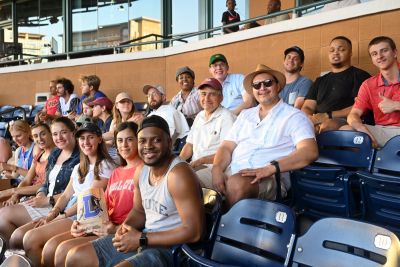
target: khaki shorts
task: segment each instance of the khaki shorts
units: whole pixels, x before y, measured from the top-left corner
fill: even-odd
[[[273,176],[266,178],[262,179],[259,183],[259,190],[258,197],[259,199],[270,200],[275,200],[277,191],[276,190],[276,180],[274,174]],[[281,190],[282,198],[286,197],[288,189],[290,188],[290,180],[289,173],[281,173]],[[225,173],[228,177],[232,175],[230,167],[229,166],[225,172]]]
[[[373,126],[369,125],[365,125],[369,131],[375,138],[377,140],[378,144],[379,147],[383,147],[389,139],[390,139],[395,136],[400,135],[400,127],[396,126],[387,126],[377,125]]]

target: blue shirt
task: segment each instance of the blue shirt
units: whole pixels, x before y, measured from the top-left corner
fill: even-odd
[[[242,74],[228,74],[222,85],[223,87],[223,100],[221,104],[224,107],[230,110],[233,110],[243,103],[243,96],[242,96],[245,91],[243,85],[244,75]]]
[[[74,166],[80,162],[78,145],[77,144],[74,150],[69,159],[68,159],[62,163],[62,166],[56,178],[55,185],[53,192],[53,196],[59,194],[63,192],[67,186],[71,176]],[[46,179],[44,185],[36,193],[43,192],[47,196],[49,189],[50,184],[49,181],[49,174],[56,164],[58,158],[62,151],[56,147],[51,153],[48,158],[48,163],[45,170],[46,174]]]
[[[297,98],[298,97],[305,97],[307,94],[312,84],[311,80],[303,76],[300,76],[293,82],[289,84],[286,84],[284,88],[279,94],[280,98],[286,103],[293,106],[294,105]]]
[[[96,91],[93,97],[93,101],[94,100],[101,97],[106,97],[106,96],[103,92],[99,91]],[[80,104],[77,108],[76,110],[78,115],[82,114],[82,104]],[[87,98],[89,96],[85,95],[82,95],[80,99],[80,103],[83,103],[83,100]]]

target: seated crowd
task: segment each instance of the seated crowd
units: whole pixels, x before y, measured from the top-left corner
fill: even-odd
[[[147,97],[148,111],[137,112],[132,98],[127,92],[118,93],[114,103],[100,90],[100,79],[94,75],[81,77],[82,98],[75,95],[72,81],[63,78],[50,82],[51,97],[36,118],[36,123],[31,126],[25,121],[16,121],[10,125],[10,133],[18,148],[14,153],[15,161],[6,163],[11,156],[8,144],[1,140],[2,151],[0,168],[6,178],[12,179],[17,186],[0,192],[0,234],[12,249],[22,249],[35,266],[173,266],[172,246],[196,242],[205,236],[205,217],[200,187],[212,188],[225,196],[225,211],[243,198],[258,198],[272,200],[285,196],[290,188],[289,171],[303,168],[317,159],[318,153],[315,135],[328,130],[354,130],[367,133],[376,147],[381,147],[392,137],[400,134],[400,76],[396,45],[391,38],[384,36],[375,37],[369,44],[368,49],[372,62],[381,72],[372,77],[366,72],[351,65],[352,42],[344,36],[337,36],[331,41],[328,54],[331,71],[313,81],[300,74],[306,59],[303,50],[297,45],[284,50],[283,73],[260,64],[248,75],[229,73],[228,59],[222,54],[211,55],[209,62],[210,76],[195,87],[195,72],[187,66],[177,69],[176,80],[180,90],[170,103],[166,103],[166,89],[159,85],[146,85],[141,89]],[[77,218],[77,199],[81,193],[91,188],[104,189],[109,220],[88,235]],[[173,153],[173,145],[181,140],[187,140],[179,155]],[[366,125],[364,117],[368,112],[372,112],[375,125]]]

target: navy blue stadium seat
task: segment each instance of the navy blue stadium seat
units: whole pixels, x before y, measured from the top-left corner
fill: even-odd
[[[42,111],[45,105],[43,104],[39,104],[34,106],[33,107],[32,109],[29,117],[32,118],[33,118],[41,111]]]
[[[32,109],[32,105],[24,104],[24,105],[19,106],[25,110],[25,119],[29,118]],[[13,115],[14,119],[23,119],[24,117],[23,111],[19,109],[18,109],[14,111]]]
[[[397,236],[392,232],[381,227],[370,224],[349,219],[339,218],[324,218],[314,223],[305,234],[297,238],[295,247],[293,251],[292,263],[292,267],[301,266],[330,267],[355,267],[400,266],[400,245]]]
[[[319,134],[317,140],[319,151],[319,157],[316,162],[302,169],[291,172],[291,180],[293,189],[294,203],[297,212],[302,214],[314,220],[317,219],[330,216],[347,217],[359,217],[361,213],[360,202],[359,183],[354,171],[361,170],[370,170],[373,158],[374,152],[371,141],[368,135],[362,132],[350,131],[330,131]]]
[[[177,139],[174,144],[172,150],[175,155],[179,155],[181,151],[186,143],[186,140],[187,136],[185,136],[185,137]]]
[[[147,102],[136,102],[135,104],[134,102],[135,108],[136,111],[145,112],[147,108],[148,104]]]
[[[372,173],[363,171],[356,172],[358,176],[361,180],[363,211],[363,219],[370,222],[380,225],[393,231],[400,237],[400,136],[396,136],[389,140],[381,150],[377,151],[373,166]]]
[[[183,245],[182,250],[190,259],[189,266],[195,265],[202,266],[268,266],[272,267],[283,266],[288,266],[290,252],[292,248],[295,237],[295,215],[291,208],[279,203],[265,201],[257,199],[245,199],[236,203],[226,214],[222,216],[217,231],[215,241],[211,244],[212,250],[210,259],[197,254],[187,244]]]
[[[3,113],[1,114],[0,115],[0,120],[3,121],[8,122],[12,120],[13,118],[13,110],[12,112],[8,112],[6,111],[11,110],[15,108],[14,106],[10,105],[6,105],[1,107],[0,108],[0,113]]]
[[[0,137],[6,138],[7,136],[8,125],[7,122],[0,122]]]

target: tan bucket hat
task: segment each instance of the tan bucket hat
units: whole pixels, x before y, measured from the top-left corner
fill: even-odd
[[[253,89],[252,84],[253,80],[255,76],[261,73],[267,73],[271,75],[277,79],[281,91],[283,89],[286,83],[286,79],[283,73],[280,72],[272,69],[267,66],[262,64],[258,64],[256,70],[246,75],[243,84],[244,87],[247,92],[252,95],[253,94],[252,89]]]

